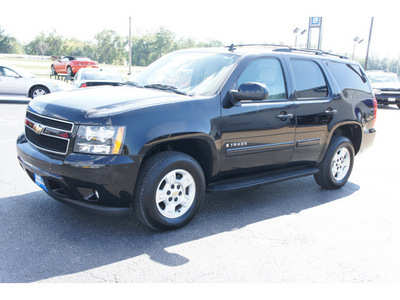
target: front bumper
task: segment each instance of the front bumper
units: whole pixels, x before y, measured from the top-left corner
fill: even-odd
[[[19,163],[33,181],[35,181],[35,175],[39,175],[43,180],[44,190],[53,198],[66,204],[99,214],[111,216],[120,216],[125,215],[130,212],[136,178],[138,173],[141,157],[121,156],[104,156],[73,153],[65,157],[50,156],[41,152],[27,141],[23,133],[17,140],[17,151]]]

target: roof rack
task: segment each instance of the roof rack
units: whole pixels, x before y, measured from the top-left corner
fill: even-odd
[[[296,52],[313,53],[316,55],[328,55],[338,57],[343,59],[347,59],[349,58],[343,55],[335,54],[328,52],[316,49],[298,48],[290,47],[292,46],[273,44],[244,44],[236,45],[232,44],[229,46],[225,46],[229,48],[228,51],[232,51],[231,52],[235,51],[237,47],[253,47],[251,46],[260,47],[278,47],[272,50],[274,51],[283,52]]]
[[[229,46],[225,46],[229,48],[228,50],[232,52],[232,51],[236,50],[236,47],[282,47],[288,49],[292,48],[291,47],[286,45],[270,44],[240,44],[238,45],[232,44]]]
[[[348,59],[348,57],[343,55],[337,54],[335,54],[328,52],[316,49],[312,49],[298,48],[290,48],[291,52],[300,52],[313,53],[316,55],[328,55],[338,57],[344,59]]]

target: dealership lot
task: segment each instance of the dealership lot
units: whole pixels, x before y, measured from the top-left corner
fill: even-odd
[[[309,177],[233,192],[207,194],[204,206],[192,222],[182,229],[170,232],[156,233],[146,228],[131,216],[117,219],[97,216],[70,208],[50,198],[26,176],[18,164],[15,147],[16,137],[23,131],[25,104],[0,103],[0,166],[0,282],[208,282],[305,283],[397,283],[400,279],[400,203],[398,189],[400,183],[398,123],[400,110],[396,108],[379,108],[376,128],[378,132],[373,147],[357,156],[352,176],[345,187],[336,191],[323,190]]]

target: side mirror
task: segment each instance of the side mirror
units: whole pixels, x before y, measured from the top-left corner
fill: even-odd
[[[259,101],[266,100],[268,97],[269,93],[267,88],[266,85],[259,83],[254,82],[250,82],[248,83],[244,83],[240,85],[238,90],[231,90],[229,94],[230,99],[232,103],[236,106],[238,106],[242,100]]]

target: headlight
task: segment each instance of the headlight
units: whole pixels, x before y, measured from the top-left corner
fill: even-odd
[[[381,92],[381,90],[376,88],[373,88],[374,95],[375,94],[380,94]]]
[[[74,152],[86,153],[95,154],[104,154],[108,155],[113,154],[120,154],[122,149],[123,144],[125,135],[125,126],[80,126],[78,130],[77,136],[75,141]]]

